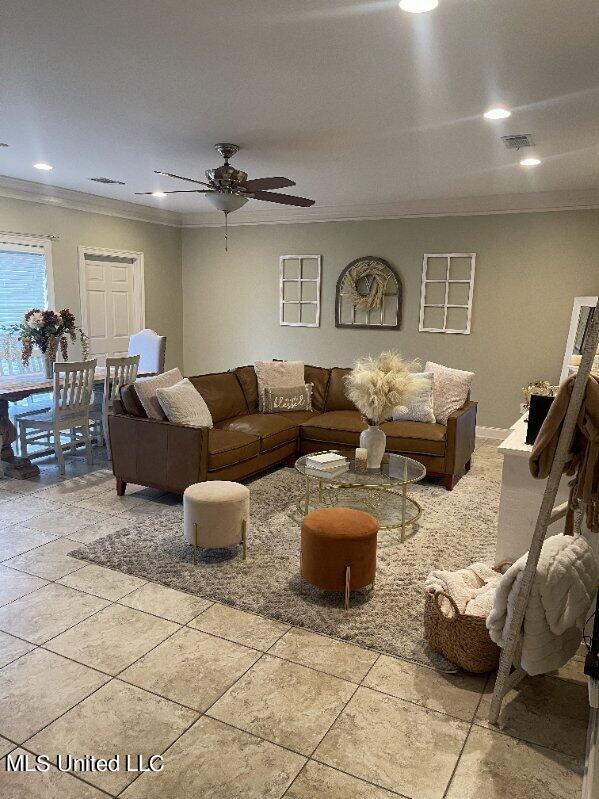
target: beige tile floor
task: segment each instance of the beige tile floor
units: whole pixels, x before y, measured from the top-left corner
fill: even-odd
[[[43,773],[7,773],[4,759],[0,768],[0,795],[11,799],[123,797],[127,799],[181,799],[203,796],[213,799],[376,799],[500,799],[573,799],[580,793],[587,718],[586,685],[578,659],[554,675],[528,680],[508,698],[498,729],[485,722],[493,679],[468,675],[443,675],[421,666],[283,624],[71,558],[67,553],[82,543],[116,531],[174,499],[158,492],[129,487],[126,498],[118,500],[101,452],[95,452],[96,467],[90,474],[81,458],[69,459],[64,480],[50,463],[37,481],[0,480],[0,755],[71,754],[77,756],[164,755],[164,770],[159,774],[121,771],[67,774],[54,767]]]

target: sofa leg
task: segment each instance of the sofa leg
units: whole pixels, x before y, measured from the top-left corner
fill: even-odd
[[[293,468],[297,459],[297,455],[289,455],[285,460],[285,466],[289,468]]]
[[[465,465],[465,470],[466,472],[470,471],[471,467],[471,459],[467,461]]]
[[[122,478],[116,477],[116,485],[117,495],[121,497],[125,495],[127,484]]]
[[[444,475],[443,482],[445,487],[447,491],[452,491],[454,486],[454,475]]]

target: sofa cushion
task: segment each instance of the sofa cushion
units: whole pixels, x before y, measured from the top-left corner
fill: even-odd
[[[295,425],[299,425],[303,423],[311,420],[322,414],[316,411],[287,411],[280,414],[282,418],[283,417],[294,423]]]
[[[444,456],[446,448],[446,427],[442,424],[408,421],[392,421],[381,424],[381,429],[385,432],[387,439],[386,450],[390,452],[440,455]]]
[[[296,441],[298,436],[298,426],[281,414],[251,414],[220,422],[217,426],[222,430],[230,430],[260,437],[260,452],[268,452],[284,444]]]
[[[316,366],[304,365],[304,375],[305,383],[313,383],[312,404],[313,409],[320,412],[324,412],[327,391],[331,369]]]
[[[343,444],[353,447],[358,446],[360,433],[368,427],[357,410],[330,411],[319,415],[315,418],[301,424],[301,437],[306,440],[339,444]]]
[[[133,383],[129,383],[121,386],[120,389],[120,397],[125,413],[140,418],[148,418],[145,410],[139,399]]]
[[[330,376],[326,398],[325,409],[326,412],[333,411],[356,411],[355,405],[349,400],[345,393],[345,383],[344,378],[352,369],[335,367],[330,370]]]
[[[247,414],[248,409],[244,394],[235,373],[231,372],[225,372],[189,377],[191,382],[204,399],[211,413],[214,423],[230,418]]]
[[[234,370],[244,393],[249,412],[254,413],[258,412],[258,384],[255,369],[253,365],[239,367]]]
[[[260,440],[257,436],[253,436],[243,432],[224,430],[214,428],[209,430],[208,445],[208,471],[214,471],[246,461],[259,455],[260,451]]]

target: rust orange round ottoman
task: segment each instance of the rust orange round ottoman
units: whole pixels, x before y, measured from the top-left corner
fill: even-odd
[[[343,591],[345,595],[345,609],[349,607],[350,591],[364,588],[374,583],[376,566],[378,522],[373,516],[360,510],[342,507],[332,507],[315,510],[304,517],[301,528],[300,577],[313,585],[326,590]]]

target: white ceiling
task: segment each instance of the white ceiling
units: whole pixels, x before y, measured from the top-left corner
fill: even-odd
[[[320,212],[350,217],[391,204],[417,207],[419,201],[536,192],[599,190],[599,3],[595,0],[441,0],[438,10],[414,16],[398,10],[396,0],[126,0],[83,3],[79,0],[3,0],[0,34],[0,139],[11,146],[0,150],[0,174],[178,212],[199,223],[219,219],[202,195],[176,195],[164,200],[135,197],[134,191],[191,187],[153,174],[156,168],[202,179],[204,169],[221,163],[211,146],[218,141],[234,141],[243,148],[232,162],[254,177],[284,175],[297,181],[294,192],[317,200],[310,212],[253,201],[235,215],[235,221],[295,218]],[[520,167],[518,153],[506,150],[498,136],[508,133],[532,133],[542,165],[530,171]],[[497,124],[482,119],[482,111],[499,102],[513,108],[512,118]],[[94,175],[126,180],[126,186],[100,186],[87,180]],[[54,171],[44,175],[31,167],[40,159],[54,165]]]

